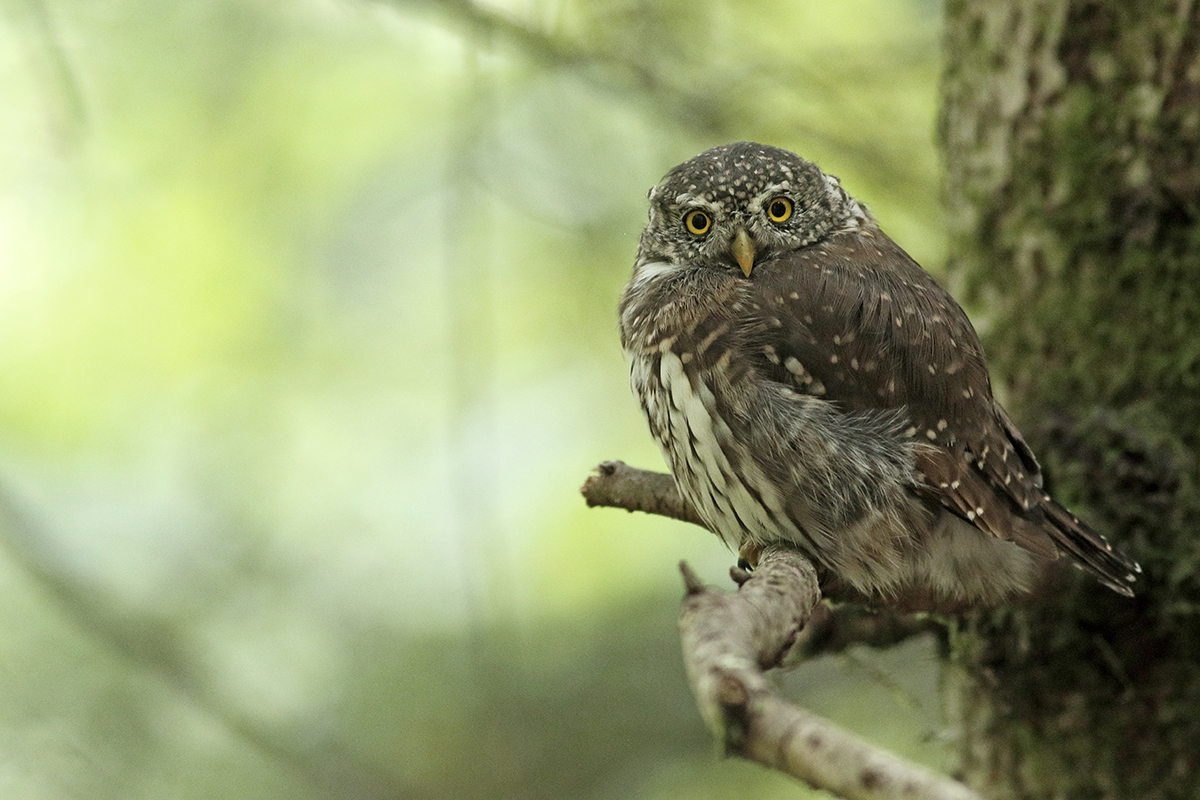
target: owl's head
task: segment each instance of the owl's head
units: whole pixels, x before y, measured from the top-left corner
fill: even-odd
[[[786,150],[746,141],[713,148],[673,168],[650,193],[649,221],[642,234],[637,263],[663,262],[742,271],[748,278],[754,264],[779,254],[809,246],[840,230],[852,228],[869,218],[866,211],[843,190],[837,179],[824,173],[815,165]]]

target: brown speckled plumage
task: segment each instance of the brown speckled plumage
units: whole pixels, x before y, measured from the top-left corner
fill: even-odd
[[[748,551],[772,541],[790,541],[861,592],[882,598],[913,587],[958,601],[994,603],[1029,588],[1038,561],[1065,553],[1115,591],[1127,594],[1138,567],[1044,493],[1038,462],[992,394],[981,347],[966,314],[829,175],[787,151],[746,142],[712,149],[673,169],[651,193],[650,217],[620,310],[622,342],[631,360],[631,382],[683,495],[730,546]],[[692,231],[684,217],[698,210],[707,230]]]

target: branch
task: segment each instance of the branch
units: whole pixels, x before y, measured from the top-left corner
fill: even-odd
[[[589,507],[603,506],[621,508],[631,512],[638,511],[667,517],[707,527],[696,512],[679,493],[671,475],[633,468],[620,461],[606,461],[596,467],[596,474],[589,476],[580,490]]]
[[[820,717],[784,701],[765,677],[763,671],[777,665],[793,644],[821,597],[814,566],[793,550],[772,545],[763,551],[758,567],[733,595],[705,587],[685,563],[681,565],[687,590],[681,611],[680,626],[686,670],[701,712],[725,752],[753,760],[849,800],[981,800],[980,796],[961,784],[885,752]]]

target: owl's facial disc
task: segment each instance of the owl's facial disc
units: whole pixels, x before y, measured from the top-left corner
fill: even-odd
[[[650,216],[639,245],[637,264],[664,262],[688,268],[722,270],[749,278],[782,254],[810,246],[839,231],[854,229],[870,219],[866,211],[843,191],[836,179],[822,173],[815,165],[787,151],[754,143],[740,142],[711,149],[672,169],[650,193]]]

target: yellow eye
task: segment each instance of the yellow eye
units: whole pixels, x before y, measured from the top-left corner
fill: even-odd
[[[685,225],[688,231],[695,235],[704,235],[711,228],[712,222],[710,217],[706,212],[698,210],[694,210],[685,215]]]
[[[776,197],[770,201],[767,207],[767,215],[772,222],[779,223],[785,222],[792,217],[794,209],[792,201],[785,197]]]

